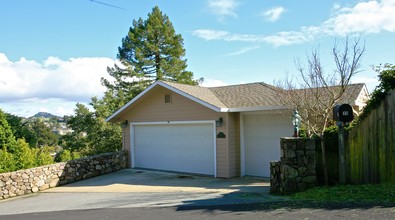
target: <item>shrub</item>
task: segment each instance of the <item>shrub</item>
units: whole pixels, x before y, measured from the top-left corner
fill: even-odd
[[[0,149],[0,173],[8,172],[16,170],[16,167],[14,157],[11,153],[8,152],[6,147],[4,145],[3,149]]]

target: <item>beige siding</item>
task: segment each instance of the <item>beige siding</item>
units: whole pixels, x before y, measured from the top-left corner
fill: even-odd
[[[123,150],[124,150],[128,151],[129,155],[128,160],[128,166],[131,167],[131,163],[130,148],[130,126],[129,124],[125,126],[122,130],[123,134],[122,133],[123,137]]]
[[[227,154],[228,154],[227,144],[227,140],[224,138],[217,138],[216,145],[217,143],[217,153],[216,157],[217,161],[217,177],[222,178],[229,178],[228,173],[228,158]]]
[[[228,173],[228,177],[231,177],[240,176],[240,113],[228,113],[228,117],[227,118],[228,124],[227,128],[228,132],[228,141],[229,151],[228,153],[229,161],[228,165],[229,169]]]
[[[122,117],[131,122],[150,122],[173,121],[181,121],[204,120],[216,120],[226,114],[216,112],[206,107],[180,95],[172,92],[164,88],[158,88],[156,91],[146,95],[144,99],[130,111]],[[164,97],[167,93],[172,95],[172,104],[164,104]]]
[[[228,172],[229,174],[228,157],[228,144],[227,140],[228,136],[226,130],[227,123],[226,118],[227,117],[223,117],[224,122],[221,127],[216,127],[216,134],[220,133],[218,132],[223,132],[226,136],[226,138],[216,138],[216,142],[217,152],[216,150],[217,158],[216,156],[217,162],[217,177],[224,178],[229,178]],[[226,116],[225,113],[224,116]]]

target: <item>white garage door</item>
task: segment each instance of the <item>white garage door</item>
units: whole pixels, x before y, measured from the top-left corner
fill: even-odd
[[[270,161],[276,160],[280,160],[280,137],[289,137],[293,135],[293,128],[289,118],[283,115],[245,115],[244,118],[244,174],[254,176],[270,177]]]
[[[214,127],[213,123],[207,124],[197,124],[172,124],[150,125],[133,125],[134,139],[134,159],[133,166],[139,168],[144,168],[164,170],[184,172],[203,174],[214,175],[215,166],[214,131]]]

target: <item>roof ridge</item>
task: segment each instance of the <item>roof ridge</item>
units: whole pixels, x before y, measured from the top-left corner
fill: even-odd
[[[230,85],[221,86],[207,87],[204,88],[211,88],[209,89],[213,88],[217,88],[232,87],[243,86],[247,85],[258,84],[267,84],[263,82],[251,82],[249,83],[236,84]],[[268,83],[267,85],[269,85]]]

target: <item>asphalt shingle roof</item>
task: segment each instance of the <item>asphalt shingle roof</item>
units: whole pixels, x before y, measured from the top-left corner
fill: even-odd
[[[220,98],[215,95],[209,88],[205,87],[195,86],[182,84],[171,82],[161,81],[164,83],[171,86],[176,89],[187,94],[199,99],[211,105],[221,108],[227,108],[227,105],[224,104],[220,99]]]
[[[276,91],[278,88],[261,82],[228,86],[216,87],[207,87],[195,86],[163,81],[158,81],[140,94],[108,118],[107,121],[116,120],[114,118],[147,92],[153,87],[159,84],[160,85],[177,92],[203,104],[217,111],[232,111],[236,112],[269,109],[275,109],[284,108],[278,96]],[[364,86],[364,84],[352,84],[347,87],[344,97],[338,103],[347,103],[351,104],[355,102]],[[308,90],[303,90],[308,92]]]
[[[261,82],[217,87],[205,87],[188,85],[171,82],[161,81],[164,83],[178,90],[201,100],[202,101],[214,106],[221,108],[229,108],[268,107],[278,107],[282,105],[276,94],[275,90],[280,88]],[[343,97],[340,101],[342,103],[351,103],[357,99],[360,92],[364,86],[364,84],[350,84],[347,88]]]
[[[211,91],[224,103],[230,108],[257,107],[258,106],[281,106],[281,104],[276,98],[275,87],[269,85],[264,83],[252,83],[248,84],[245,84],[229,86],[217,87],[210,88]]]

